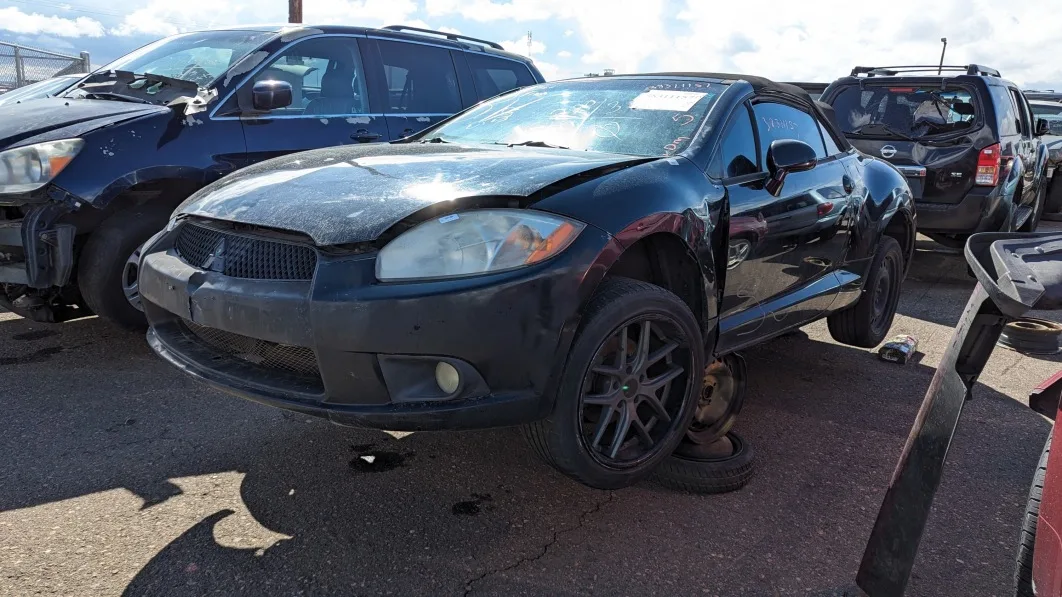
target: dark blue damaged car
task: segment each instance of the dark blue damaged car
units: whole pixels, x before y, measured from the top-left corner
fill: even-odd
[[[533,447],[556,468],[590,486],[608,488],[632,484],[652,472],[685,437],[720,437],[731,414],[730,395],[701,393],[705,373],[741,350],[823,317],[838,341],[866,348],[880,343],[890,327],[915,240],[915,214],[907,181],[892,165],[854,151],[833,125],[828,109],[797,87],[739,75],[657,74],[590,78],[538,85],[500,95],[401,142],[310,151],[264,162],[216,182],[189,198],[143,250],[139,282],[152,348],[169,363],[217,388],[252,400],[350,425],[396,430],[448,430],[522,424]]]
[[[504,52],[499,44],[452,34],[400,26],[378,29],[352,27],[287,25],[193,32],[166,38],[137,50],[94,72],[57,97],[0,106],[0,305],[23,316],[45,322],[59,322],[93,313],[125,327],[144,327],[135,272],[142,243],[164,227],[173,209],[195,191],[244,166],[293,152],[330,146],[363,144],[405,137],[501,92],[544,80],[529,59]]]

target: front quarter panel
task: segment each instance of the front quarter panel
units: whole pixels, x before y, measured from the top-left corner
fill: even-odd
[[[86,143],[80,153],[55,180],[54,184],[96,208],[104,208],[114,198],[136,184],[162,179],[185,179],[203,186],[240,167],[247,151],[239,121],[209,121],[204,113],[188,116],[178,111],[162,112],[94,130],[82,136]]]
[[[910,262],[910,253],[913,249],[916,224],[916,211],[910,188],[904,176],[887,162],[862,154],[847,162],[856,173],[854,177],[857,182],[853,195],[856,206],[854,218],[851,229],[851,242],[845,262],[856,273],[862,275],[867,267],[886,228],[895,217],[903,217],[908,228],[909,247],[903,247]]]
[[[726,243],[717,226],[724,208],[725,191],[723,187],[713,184],[698,167],[683,157],[663,158],[595,179],[534,203],[534,208],[572,217],[603,230],[616,240],[615,250],[603,252],[593,270],[596,274],[591,283],[595,286],[625,250],[651,234],[672,234],[682,239],[701,270],[706,309],[703,315],[705,330],[710,329],[718,313],[718,277],[717,248]]]

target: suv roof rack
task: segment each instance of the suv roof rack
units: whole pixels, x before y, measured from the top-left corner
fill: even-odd
[[[948,72],[964,71],[966,75],[1002,77],[998,70],[986,66],[975,64],[966,65],[909,65],[874,67],[864,67],[858,66],[852,69],[851,76],[858,76],[864,73],[867,77],[880,76],[892,76],[904,73],[914,73],[930,71]]]
[[[383,28],[383,29],[402,32],[407,31],[440,36],[453,41],[469,41],[488,46],[492,48],[504,51],[504,47],[496,42],[489,41],[458,34],[439,31],[416,27],[400,25],[391,25]]]

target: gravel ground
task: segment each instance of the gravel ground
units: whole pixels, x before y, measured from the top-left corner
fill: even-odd
[[[971,289],[964,262],[956,255],[921,251],[904,290],[894,332],[917,335],[922,360],[903,366],[881,362],[869,351],[838,345],[829,338],[824,321],[747,353],[750,391],[738,430],[753,444],[760,460],[756,478],[743,491],[717,497],[676,493],[649,484],[613,493],[578,486],[535,460],[516,430],[402,435],[341,428],[206,390],[153,357],[142,338],[88,319],[52,327],[0,312],[0,404],[5,414],[0,449],[0,595],[325,595],[776,595],[841,596],[849,589],[878,507],[915,413]],[[1030,389],[1059,369],[1062,359],[1029,357],[1001,348],[995,352],[962,419],[908,595],[1004,596],[1010,585],[1019,526],[1032,473],[1051,424],[1024,406]]]

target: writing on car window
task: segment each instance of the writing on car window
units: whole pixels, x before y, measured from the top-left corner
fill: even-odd
[[[701,82],[678,89],[664,87],[669,82],[640,79],[614,79],[605,81],[583,80],[542,84],[489,100],[433,131],[432,135],[452,142],[511,144],[533,143],[582,150],[644,156],[670,156],[687,148],[720,94],[726,88],[724,84]]]

